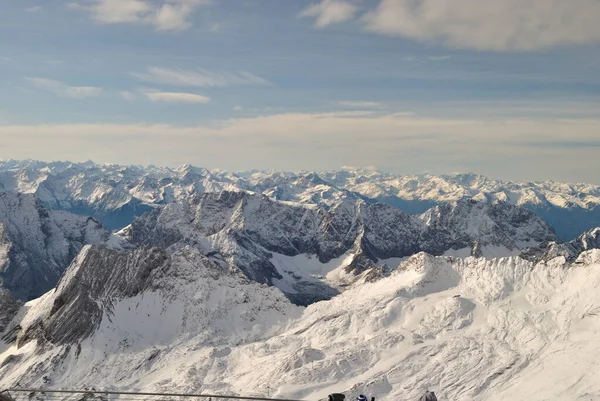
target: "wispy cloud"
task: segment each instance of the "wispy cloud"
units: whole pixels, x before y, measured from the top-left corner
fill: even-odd
[[[327,26],[344,22],[353,19],[358,9],[355,5],[346,0],[323,0],[319,3],[311,5],[302,11],[299,15],[300,18],[311,17],[315,18],[314,26],[318,28],[323,28]]]
[[[600,2],[596,0],[528,0],[453,0],[381,0],[377,8],[368,13],[364,18],[367,30],[381,34],[401,36],[427,42],[440,42],[450,47],[472,49],[487,51],[528,51],[563,45],[585,44],[600,41],[600,25],[597,20],[600,13]]]
[[[147,73],[132,73],[133,76],[143,81],[158,84],[164,84],[178,86],[207,87],[221,87],[237,85],[265,85],[269,82],[262,78],[247,72],[227,73],[214,72],[202,69],[191,71],[176,69],[169,69],[157,67],[149,67]]]
[[[145,0],[81,0],[76,2],[70,3],[70,8],[88,12],[94,21],[101,24],[111,24],[130,23],[152,25],[158,31],[178,31],[187,29],[191,27],[189,19],[194,12],[201,6],[209,3],[209,0],[163,0],[158,3]]]
[[[205,96],[193,93],[177,92],[165,92],[154,90],[149,89],[145,89],[140,92],[152,101],[166,102],[179,103],[198,103],[205,104],[210,102],[210,97]]]
[[[384,106],[384,104],[379,102],[365,101],[339,101],[341,102],[337,102],[337,104],[343,107],[354,108],[380,108]]]
[[[98,87],[84,86],[71,86],[63,82],[37,77],[26,77],[25,80],[35,87],[53,93],[57,96],[62,97],[67,97],[77,99],[81,99],[99,96],[102,92],[102,88]]]
[[[42,11],[42,7],[40,6],[32,6],[34,7],[25,8],[24,11],[26,12],[33,13],[37,13]]]

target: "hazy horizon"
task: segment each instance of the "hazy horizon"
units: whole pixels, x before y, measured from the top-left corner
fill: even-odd
[[[289,174],[324,173],[328,173],[347,170],[348,171],[360,171],[387,174],[398,176],[443,176],[470,175],[481,176],[494,181],[498,181],[518,183],[535,182],[549,182],[553,181],[568,184],[581,184],[600,185],[592,182],[584,181],[562,181],[550,178],[546,179],[532,179],[518,180],[507,178],[498,177],[480,173],[476,171],[454,171],[440,172],[424,171],[411,173],[399,171],[389,171],[376,166],[345,166],[345,165],[330,169],[297,169],[293,170],[277,169],[264,169],[254,168],[235,170],[231,170],[195,164],[186,163],[177,165],[145,164],[125,163],[98,162],[90,159],[84,160],[51,160],[29,159],[4,159],[0,158],[0,163],[6,163],[13,162],[17,163],[32,162],[39,162],[47,164],[58,163],[65,163],[81,165],[88,163],[92,163],[97,166],[108,166],[131,167],[141,168],[145,169],[154,167],[175,170],[188,166],[201,169],[205,169],[211,172],[216,172],[237,174],[260,173],[285,173]]]

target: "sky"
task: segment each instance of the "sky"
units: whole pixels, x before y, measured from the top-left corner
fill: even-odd
[[[175,166],[185,164],[235,171],[254,169],[297,170],[330,170],[345,166],[373,166],[383,171],[406,174],[472,172],[507,180],[549,180],[600,183],[600,0],[77,0],[3,0],[0,16],[0,159],[81,160],[109,163]]]

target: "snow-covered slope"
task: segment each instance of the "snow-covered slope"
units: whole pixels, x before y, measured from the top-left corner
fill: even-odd
[[[0,285],[9,290],[15,298],[26,300],[36,298],[55,286],[61,274],[85,244],[110,243],[117,246],[119,240],[108,232],[103,226],[91,217],[84,217],[57,210],[48,210],[34,195],[27,194],[2,193],[0,197]]]
[[[122,254],[96,247],[85,249],[70,267],[56,290],[22,308],[6,330],[8,343],[0,343],[0,387],[22,386],[39,387],[119,389],[265,395],[267,387],[279,397],[317,400],[333,392],[344,392],[351,398],[361,392],[382,400],[415,399],[427,389],[434,389],[441,400],[587,400],[600,398],[600,372],[597,365],[600,303],[600,250],[584,252],[573,265],[560,258],[536,264],[516,257],[491,260],[481,258],[453,259],[420,254],[407,259],[391,276],[357,286],[328,301],[301,308],[292,305],[272,287],[263,286],[213,264],[191,247],[184,247],[170,255],[151,248]],[[100,260],[116,261],[115,274],[128,280],[104,280],[93,273]],[[81,331],[80,321],[89,322],[89,316],[95,316],[90,330]],[[81,301],[100,311],[91,314]]]
[[[406,176],[359,169],[344,169],[337,171],[320,173],[308,172],[293,173],[285,172],[265,172],[231,173],[204,169],[187,165],[175,169],[155,167],[100,165],[89,162],[84,163],[21,161],[2,161],[0,165],[0,191],[34,193],[48,206],[95,217],[111,229],[121,228],[129,224],[133,219],[154,207],[206,192],[241,191],[264,194],[275,200],[315,206],[327,209],[344,201],[362,200],[371,203],[378,201],[397,207],[410,214],[419,214],[438,204],[466,199],[492,202],[498,200],[525,207],[535,212],[555,228],[561,240],[571,240],[583,232],[600,225],[600,187],[595,185],[558,183],[553,181],[520,183],[492,180],[480,175],[468,174]]]
[[[383,273],[378,267],[386,263],[388,268],[395,268],[401,259],[423,251],[436,255],[465,253],[486,256],[517,254],[525,247],[557,239],[551,229],[533,213],[521,208],[501,202],[490,204],[471,201],[461,201],[435,208],[420,216],[410,216],[396,208],[382,204],[370,204],[360,201],[344,201],[327,210],[273,201],[264,195],[251,195],[244,192],[222,192],[201,194],[187,201],[172,203],[140,218],[122,232],[129,242],[137,246],[155,246],[175,250],[185,245],[192,245],[201,251],[214,263],[232,270],[240,269],[248,278],[258,282],[277,286],[295,302],[305,304],[329,298],[365,273],[371,276]]]

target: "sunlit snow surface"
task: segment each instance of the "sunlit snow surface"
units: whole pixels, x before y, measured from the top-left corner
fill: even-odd
[[[132,298],[115,300],[107,307],[99,329],[80,345],[40,348],[33,341],[20,348],[0,344],[0,365],[10,355],[21,355],[21,362],[0,367],[0,388],[17,384],[42,387],[42,377],[47,374],[53,387],[172,391],[197,391],[264,396],[268,385],[277,397],[317,400],[333,392],[366,393],[382,400],[415,400],[427,389],[435,390],[440,400],[600,400],[599,332],[600,322],[600,250],[583,253],[575,263],[566,266],[563,257],[535,265],[515,257],[496,259],[432,257],[422,253],[407,259],[390,276],[377,281],[353,286],[337,297],[302,308],[291,305],[275,288],[258,285],[235,275],[216,275],[205,266],[189,264],[183,257],[177,261],[177,274],[163,278],[162,289],[144,292]],[[52,293],[25,306],[12,324],[20,323],[24,328],[48,313],[53,301]],[[311,273],[324,274],[328,271],[315,270]],[[326,268],[335,270],[337,261]]]

